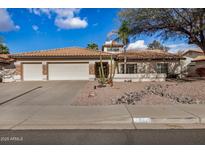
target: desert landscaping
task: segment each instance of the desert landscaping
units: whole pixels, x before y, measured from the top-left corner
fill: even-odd
[[[205,104],[205,80],[171,80],[164,82],[115,82],[113,87],[108,86],[104,87],[98,87],[98,81],[88,82],[84,87],[77,95],[76,99],[72,105],[88,106],[93,105],[116,105],[120,104],[133,105],[151,105],[174,104]]]

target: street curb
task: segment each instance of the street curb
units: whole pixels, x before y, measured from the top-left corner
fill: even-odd
[[[187,124],[192,124],[201,123],[200,120],[201,122],[200,118],[196,117],[192,117],[178,118],[160,118],[144,117],[133,117],[133,120],[135,124],[167,124],[172,123]]]

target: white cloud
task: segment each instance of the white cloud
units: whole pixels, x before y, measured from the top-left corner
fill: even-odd
[[[39,27],[36,25],[32,25],[32,27],[34,31],[38,31]]]
[[[170,48],[169,51],[171,52],[186,51],[191,49],[196,50],[201,50],[195,45],[190,45],[186,43],[180,43],[178,44],[167,44],[166,46]]]
[[[16,25],[15,24],[11,18],[7,10],[5,9],[0,9],[0,32],[6,32],[18,30],[20,29],[20,26]]]
[[[62,29],[76,29],[83,28],[87,27],[87,23],[86,20],[83,19],[82,21],[80,18],[76,17],[72,18],[65,18],[67,19],[60,18],[56,18],[55,21],[55,25]]]
[[[51,9],[47,8],[36,9],[38,8],[33,9],[29,8],[29,12],[34,14],[37,15],[41,16],[43,14],[47,15],[49,19],[50,17],[51,19]]]
[[[130,43],[127,48],[128,50],[141,49],[146,49],[147,48],[147,44],[146,46],[144,40],[139,40],[133,43]]]
[[[15,30],[20,30],[20,26],[18,25],[16,25],[15,28]]]
[[[80,9],[29,9],[29,12],[33,13],[40,16],[43,14],[45,15],[49,18],[51,18],[53,14],[55,17],[55,18],[54,22],[56,26],[60,29],[73,29],[86,28],[88,24],[86,20],[87,19],[82,19],[76,15],[79,13]]]

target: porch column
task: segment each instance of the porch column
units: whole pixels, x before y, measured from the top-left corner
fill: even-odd
[[[14,64],[16,69],[15,76],[14,74],[14,79],[17,81],[21,81],[23,73],[22,70],[23,72],[22,67],[22,66],[21,62],[15,62]]]
[[[43,79],[44,81],[48,80],[48,66],[47,62],[42,62],[43,73],[42,71],[43,75]]]
[[[90,80],[94,80],[95,78],[95,61],[89,61],[89,78]]]

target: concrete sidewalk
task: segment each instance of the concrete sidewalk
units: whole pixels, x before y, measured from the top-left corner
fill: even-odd
[[[127,106],[121,105],[99,106],[79,106],[57,105],[35,105],[35,108],[31,106],[26,106],[20,105],[18,106],[5,106],[0,109],[0,129],[5,130],[16,130],[51,129],[180,129],[198,129],[205,128],[205,105],[131,105]]]

